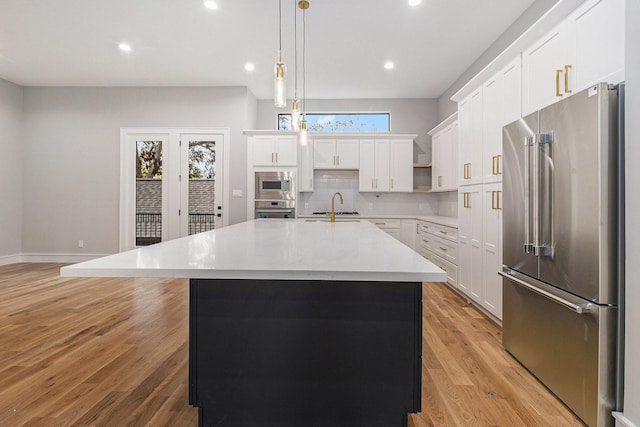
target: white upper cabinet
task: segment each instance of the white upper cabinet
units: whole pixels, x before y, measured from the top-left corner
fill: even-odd
[[[499,169],[502,150],[502,128],[503,106],[502,100],[504,91],[501,72],[497,74],[483,85],[483,117],[484,115],[482,137],[484,146],[483,155],[483,171],[484,173],[483,182],[494,182],[500,180],[500,173]]]
[[[299,148],[300,154],[300,158],[298,170],[298,191],[303,192],[312,192],[314,189],[314,162],[313,153],[314,141],[310,140],[308,144]]]
[[[252,154],[252,162],[254,166],[296,166],[297,154],[297,138],[293,135],[283,135],[279,136],[271,135],[255,135],[250,138]]]
[[[331,139],[318,138],[314,140],[314,149],[313,153],[315,169],[359,169],[359,140],[343,138]]]
[[[598,82],[619,83],[624,79],[624,0],[588,0],[559,25],[523,52],[523,114],[525,115],[542,108]]]
[[[406,140],[390,140],[390,191],[405,192],[413,192],[413,140]]]
[[[483,129],[482,133],[483,147],[483,165],[482,169],[484,173],[483,183],[502,182],[503,163],[502,158],[502,129],[504,125],[520,118],[521,112],[521,60],[519,56],[483,84]]]
[[[565,90],[564,79],[564,66],[568,65],[568,33],[566,24],[562,23],[529,48],[523,52],[523,114],[528,114],[554,102],[564,96]]]
[[[458,187],[457,184],[457,175],[458,129],[457,114],[452,115],[435,128],[428,133],[432,136],[432,192],[456,191]]]
[[[458,186],[477,184],[482,182],[483,144],[483,99],[482,86],[472,93],[459,104],[458,109],[459,143],[458,160]]]
[[[360,139],[360,148],[359,191],[364,192],[413,192],[413,139]]]
[[[625,49],[625,0],[598,0],[588,2],[576,10],[570,17],[571,23],[574,27],[572,33],[575,39],[574,70],[573,78],[576,90],[580,90],[600,82],[617,83],[624,81]]]

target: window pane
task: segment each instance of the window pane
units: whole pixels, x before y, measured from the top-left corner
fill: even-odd
[[[136,141],[136,246],[144,246],[153,244],[161,241],[162,221],[162,141]]]
[[[214,229],[215,209],[215,186],[216,164],[216,145],[215,141],[189,141],[189,209],[188,232],[189,235]]]
[[[311,113],[306,115],[307,125],[307,130],[315,132],[390,132],[390,113],[356,113],[334,114],[325,114]],[[291,114],[278,114],[278,130],[291,130]]]

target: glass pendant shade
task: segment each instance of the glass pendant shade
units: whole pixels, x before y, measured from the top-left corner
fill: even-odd
[[[275,107],[281,108],[286,106],[286,101],[285,80],[284,76],[285,68],[280,54],[280,62],[276,63],[275,75],[274,98],[274,103]]]
[[[301,146],[305,146],[308,144],[308,140],[307,123],[305,118],[303,117],[300,123],[299,142]]]

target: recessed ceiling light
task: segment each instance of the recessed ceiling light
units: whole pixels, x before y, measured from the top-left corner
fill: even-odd
[[[123,42],[118,44],[118,47],[121,51],[128,52],[132,51],[132,48],[130,44]]]
[[[255,65],[252,63],[246,63],[244,67],[245,70],[249,72],[251,72],[255,70]]]
[[[409,5],[414,7],[419,5],[420,3],[421,5],[422,0],[408,0],[408,3]]]
[[[204,1],[204,6],[209,9],[211,10],[215,10],[219,7],[218,6],[216,2],[211,0],[206,0],[208,1]]]
[[[385,61],[384,67],[385,69],[390,70],[394,68],[394,63],[391,61],[387,61],[386,63]]]

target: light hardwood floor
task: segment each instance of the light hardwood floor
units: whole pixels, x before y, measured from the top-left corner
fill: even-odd
[[[188,284],[186,280],[140,279],[76,279],[59,277],[60,264],[16,264],[0,267],[0,426],[197,426],[197,410],[188,405]],[[501,348],[500,329],[442,284],[424,283],[423,394],[422,413],[411,416],[411,427],[441,426],[561,426],[580,425],[580,421]]]

